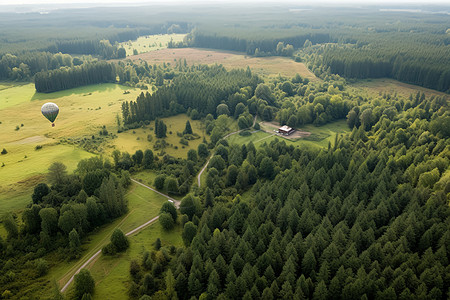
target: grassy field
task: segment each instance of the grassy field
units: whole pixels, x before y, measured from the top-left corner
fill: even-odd
[[[119,228],[125,233],[142,224],[154,217],[157,216],[162,205],[168,199],[156,193],[139,185],[133,184],[126,197],[129,204],[129,212],[124,216],[109,224],[105,225],[89,236],[88,240],[83,243],[83,258],[89,257],[109,242],[110,236],[115,229]],[[70,277],[73,273],[86,259],[81,259],[77,261],[63,262],[52,268],[47,276],[49,280],[55,279],[62,286]],[[151,227],[157,227],[160,225],[154,224],[144,231],[149,230],[154,233],[155,229],[150,230]],[[173,237],[167,240],[173,241]],[[141,233],[135,235],[139,237]]]
[[[3,156],[1,162],[5,164],[0,173],[0,215],[8,211],[14,211],[22,209],[31,201],[31,194],[32,190],[36,184],[45,181],[45,173],[52,162],[57,161],[63,162],[67,167],[69,173],[73,171],[80,160],[92,156],[92,154],[69,145],[58,145],[45,145],[43,149],[35,151],[33,146],[13,147],[9,145],[8,150],[15,154]]]
[[[243,144],[252,141],[255,145],[257,147],[261,146],[264,142],[270,143],[272,140],[277,139],[285,141],[288,145],[291,144],[295,146],[305,145],[308,146],[324,148],[328,147],[329,141],[333,145],[336,133],[343,134],[350,131],[345,120],[341,120],[318,127],[311,125],[306,125],[296,129],[303,131],[311,132],[311,136],[295,140],[291,140],[275,135],[267,128],[268,132],[260,131],[252,133],[252,135],[245,137],[238,134],[233,135],[228,138],[228,143]]]
[[[349,84],[348,88],[352,92],[368,96],[374,97],[381,96],[385,93],[393,95],[396,93],[400,96],[407,97],[413,93],[413,97],[419,91],[425,93],[428,97],[434,95],[444,95],[449,96],[447,94],[434,90],[418,86],[400,82],[396,80],[387,78],[381,78],[379,79],[371,79],[359,80],[355,83]]]
[[[0,84],[0,107],[1,109],[13,106],[29,101],[33,96],[35,92],[34,84],[19,84],[4,82],[0,83]]]
[[[279,75],[292,77],[297,73],[306,78],[313,80],[318,80],[316,76],[311,72],[307,68],[303,63],[299,63],[289,58],[283,57],[251,57],[238,52],[222,51],[192,48],[183,48],[179,49],[165,49],[146,53],[130,57],[134,60],[144,60],[151,64],[171,63],[175,60],[186,59],[188,64],[221,64],[229,69],[250,67],[252,71],[261,76],[274,77]]]
[[[59,143],[62,138],[77,138],[98,133],[101,126],[106,125],[109,132],[114,132],[118,129],[115,123],[117,113],[120,113],[121,103],[126,100],[135,100],[140,90],[121,86],[114,84],[100,84],[83,87],[47,94],[36,93],[33,84],[17,85],[5,82],[0,84],[0,149],[5,148],[8,153],[0,156],[0,187],[0,214],[6,211],[22,209],[30,200],[31,190],[37,183],[42,182],[50,164],[55,161],[60,161],[67,165],[69,173],[75,168],[79,160],[93,155],[71,145]],[[50,123],[40,114],[41,105],[49,101],[56,103],[60,109],[60,113],[55,123],[56,127],[51,127]],[[35,150],[37,145],[43,146],[41,150]],[[125,89],[131,92],[128,94],[124,94]]]
[[[140,36],[137,40],[133,41],[128,41],[119,44],[126,50],[127,56],[133,55],[135,49],[139,54],[148,52],[167,48],[168,44],[171,39],[175,42],[179,42],[183,40],[186,34],[164,34],[162,35],[158,35]]]
[[[96,283],[95,293],[93,299],[128,299],[128,293],[127,284],[130,279],[129,270],[131,259],[140,259],[146,250],[150,251],[154,249],[153,244],[158,237],[162,240],[162,245],[174,245],[178,247],[182,246],[182,241],[181,237],[182,229],[180,225],[176,226],[172,231],[166,232],[158,222],[143,230],[130,238],[130,248],[124,253],[116,257],[101,256],[91,268],[91,273]]]
[[[17,211],[22,209],[29,203],[32,190],[37,183],[45,181],[45,175],[50,164],[55,161],[62,161],[68,168],[68,172],[74,171],[79,160],[95,155],[85,151],[80,148],[60,141],[72,139],[90,138],[92,134],[98,136],[98,132],[104,124],[110,133],[117,133],[116,115],[121,113],[121,105],[123,101],[135,100],[140,90],[113,84],[100,84],[83,87],[47,94],[35,93],[34,84],[16,85],[6,82],[0,84],[0,150],[5,148],[8,153],[0,156],[0,187],[0,214],[9,211]],[[188,117],[183,114],[163,119],[167,126],[167,133],[165,153],[181,158],[185,158],[189,149],[196,149],[203,140],[204,133],[200,121],[190,121],[194,132],[200,135],[199,139],[189,141],[189,146],[180,145],[180,137],[176,134],[183,131]],[[117,138],[108,140],[98,148],[107,156],[115,149],[132,153],[139,149],[153,149],[156,139],[151,125],[146,128],[131,130],[118,134]],[[60,107],[60,113],[53,128],[41,114],[40,109],[42,104],[49,101],[54,102]],[[147,141],[148,135],[152,136],[152,142]],[[154,150],[155,154],[161,154],[161,150]],[[38,145],[43,147],[36,151]],[[128,90],[130,94],[123,94]]]
[[[187,152],[191,149],[197,149],[198,145],[203,142],[203,136],[205,136],[201,122],[196,120],[191,120],[184,114],[178,115],[162,119],[167,127],[167,138],[164,139],[168,145],[164,150],[165,153],[176,157],[183,158],[187,158]],[[151,149],[156,156],[162,150],[154,150],[153,146],[154,146],[157,140],[154,131],[154,122],[152,122],[147,128],[142,128],[131,130],[118,134],[118,138],[113,140],[113,146],[121,151],[126,151],[130,153],[134,153],[137,150]],[[188,141],[188,147],[180,144],[181,137],[177,136],[177,132],[182,133],[185,128],[186,120],[190,120],[191,126],[194,133],[198,134],[201,138]],[[149,134],[152,137],[150,142],[147,138]]]
[[[137,180],[142,182],[142,183],[154,188],[154,179],[155,179],[157,175],[156,171],[150,170],[146,170],[141,172],[140,172],[133,175],[133,178]]]

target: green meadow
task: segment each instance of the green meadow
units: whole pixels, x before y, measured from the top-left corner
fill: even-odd
[[[99,131],[104,124],[109,132],[115,134],[115,139],[105,139],[99,148],[101,154],[108,156],[115,149],[132,153],[140,149],[151,149],[157,154],[168,154],[176,157],[185,158],[189,149],[196,149],[203,140],[204,130],[200,121],[190,121],[194,132],[198,134],[200,138],[188,141],[187,146],[180,143],[181,138],[176,134],[183,131],[188,117],[184,114],[163,119],[167,126],[167,132],[166,145],[164,149],[154,150],[154,145],[157,140],[155,136],[152,123],[145,128],[130,130],[117,134],[117,127],[116,116],[121,114],[121,105],[123,101],[135,100],[140,90],[115,84],[100,84],[77,88],[48,94],[36,93],[33,84],[18,85],[13,83],[0,83],[0,150],[5,148],[8,154],[0,155],[0,214],[9,211],[17,211],[22,209],[29,203],[32,190],[37,183],[45,181],[45,175],[51,163],[57,161],[63,162],[67,167],[68,172],[72,172],[80,160],[95,155],[67,142],[71,140],[90,139],[92,135],[98,136]],[[49,101],[56,103],[60,107],[60,112],[54,127],[41,115],[40,106]]]
[[[120,111],[121,103],[126,100],[134,100],[140,92],[139,90],[114,84],[100,84],[82,87],[48,94],[36,93],[33,84],[18,84],[5,82],[0,84],[0,149],[6,149],[7,153],[0,156],[0,214],[6,211],[13,211],[23,209],[30,200],[32,189],[37,183],[44,181],[47,170],[51,163],[57,161],[63,162],[67,167],[69,172],[73,171],[80,160],[94,155],[74,145],[62,143],[61,139],[90,137],[98,132],[104,124],[111,133],[117,131],[116,116]],[[49,121],[41,115],[40,109],[43,104],[50,101],[56,103],[60,109],[60,113],[55,122],[56,126],[52,128]],[[123,94],[128,90],[130,94]]]
[[[174,116],[161,119],[163,120],[167,127],[167,137],[163,139],[167,145],[165,148],[155,150],[154,146],[158,139],[155,137],[154,128],[154,122],[152,122],[145,128],[140,128],[120,133],[117,138],[113,140],[112,144],[117,150],[133,153],[137,150],[151,149],[154,153],[156,155],[162,156],[166,154],[180,158],[187,158],[187,152],[191,149],[197,149],[198,145],[203,142],[203,137],[207,138],[201,122],[197,120],[190,120],[186,114],[181,114]],[[199,136],[199,138],[193,140],[189,140],[187,146],[180,143],[181,137],[176,134],[178,133],[182,133],[188,120],[190,121],[193,132]]]
[[[175,42],[181,42],[187,34],[162,34],[158,35],[141,36],[137,40],[124,42],[120,44],[126,51],[127,56],[134,55],[134,50],[136,50],[138,54],[167,48],[169,43],[171,39]]]

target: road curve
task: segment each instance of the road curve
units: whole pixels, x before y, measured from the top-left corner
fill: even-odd
[[[168,199],[173,201],[174,205],[178,208],[179,208],[180,203],[181,202],[175,199],[174,199],[168,195],[162,193],[157,190],[152,188],[152,187],[146,185],[134,179],[130,179],[134,182],[144,187],[153,191],[154,192],[159,194],[164,197],[168,198]]]
[[[213,155],[211,155],[208,159],[206,163],[199,173],[197,177],[198,185],[199,189],[201,186],[201,176],[203,172],[204,172],[208,165],[210,160],[211,159]],[[240,132],[244,130],[245,129],[240,129],[242,130],[235,131],[228,134],[223,137],[222,139],[225,139],[232,135],[233,135]],[[255,115],[254,118],[252,127],[254,127],[257,119],[257,115]],[[259,130],[254,131],[255,132]]]
[[[198,182],[198,186],[200,189],[201,185],[201,178],[200,178],[202,174],[205,170],[207,167],[212,156],[212,154],[208,159],[207,161],[200,172],[199,173],[197,177]]]
[[[61,288],[61,292],[64,293],[73,281],[74,280],[74,276],[76,275],[84,268],[88,265],[96,258],[100,255],[101,251],[101,249],[94,254],[80,267],[79,267],[66,284]],[[180,201],[176,200],[171,197],[160,192],[136,180],[132,179],[130,179],[134,182],[161,195],[173,201],[175,207],[179,208],[180,204]],[[129,236],[138,232],[149,225],[158,220],[159,216],[157,216],[143,224],[133,229],[124,235]]]

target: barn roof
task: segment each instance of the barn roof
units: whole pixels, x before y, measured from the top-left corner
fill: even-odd
[[[285,125],[281,127],[280,126],[279,130],[286,131],[291,131],[292,129],[293,128],[286,126],[288,125]]]

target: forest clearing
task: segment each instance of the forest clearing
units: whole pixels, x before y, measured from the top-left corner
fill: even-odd
[[[143,60],[151,64],[174,63],[174,60],[181,61],[185,59],[189,65],[196,64],[221,64],[228,69],[234,69],[239,68],[244,69],[250,67],[252,71],[259,75],[263,76],[274,77],[279,75],[291,77],[298,73],[301,76],[313,80],[317,80],[316,76],[302,63],[295,62],[292,59],[280,57],[254,57],[248,56],[240,52],[224,51],[196,48],[183,48],[179,49],[165,49],[141,54],[130,57],[133,61],[139,60]]]

